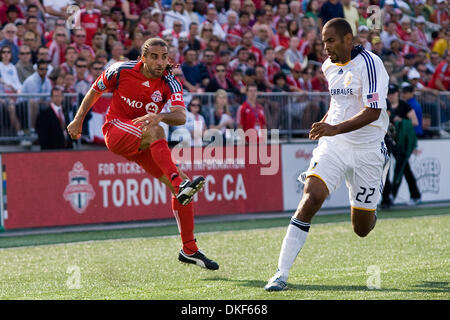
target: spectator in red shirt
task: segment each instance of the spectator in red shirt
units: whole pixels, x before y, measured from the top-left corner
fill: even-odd
[[[273,84],[273,78],[276,73],[281,70],[281,68],[279,64],[275,61],[275,52],[273,48],[271,47],[267,47],[264,52],[265,60],[263,64],[267,73],[267,78],[271,84],[272,82]]]
[[[276,26],[276,32],[272,38],[271,42],[271,46],[274,48],[281,45],[287,49],[289,46],[289,39],[290,41],[289,35],[287,31],[287,24],[286,20],[279,20]]]
[[[447,0],[437,0],[436,3],[437,3],[437,7],[433,12],[433,13],[430,18],[431,22],[441,25],[444,28],[449,25],[450,16],[449,16]]]
[[[259,140],[262,136],[261,130],[266,128],[266,118],[264,114],[264,110],[262,106],[257,103],[257,85],[255,83],[247,85],[246,90],[247,95],[246,100],[243,104],[239,107],[237,116],[238,128],[243,129],[246,134],[246,142],[255,142]]]
[[[85,29],[86,33],[86,44],[92,45],[92,39],[94,35],[98,30],[102,28],[101,18],[101,14],[100,10],[94,8],[95,3],[94,0],[85,0],[86,7],[83,9],[81,9],[79,18],[80,20],[80,26]]]
[[[78,54],[80,54],[81,53],[83,49],[88,49],[93,59],[95,57],[95,53],[93,49],[88,45],[86,43],[86,31],[82,28],[76,28],[78,29],[74,29],[73,33],[74,33],[73,37],[73,41],[71,45],[72,46],[76,49]]]
[[[446,57],[437,67],[428,85],[428,87],[442,91],[449,91],[450,89],[450,53],[447,53]]]

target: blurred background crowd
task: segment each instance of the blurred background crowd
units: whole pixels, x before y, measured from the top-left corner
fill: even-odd
[[[406,101],[411,109],[399,111],[399,116],[409,117],[414,123],[418,137],[433,136],[427,129],[433,121],[445,122],[450,120],[447,100],[440,115],[423,114],[415,97],[422,94],[421,102],[429,100],[450,88],[450,75],[448,47],[450,38],[450,20],[447,0],[296,0],[292,1],[280,0],[212,0],[131,0],[2,0],[0,4],[0,93],[4,97],[1,102],[8,115],[7,121],[19,137],[36,136],[43,118],[42,103],[47,102],[63,124],[71,115],[59,111],[61,95],[68,94],[83,96],[103,70],[115,62],[138,59],[142,43],[150,37],[161,37],[170,44],[169,54],[172,61],[179,66],[173,70],[183,84],[186,93],[191,93],[189,123],[202,123],[202,128],[217,128],[225,132],[226,128],[248,127],[275,128],[280,124],[280,104],[261,103],[260,109],[248,118],[244,118],[250,91],[270,93],[299,92],[328,92],[327,84],[320,67],[327,57],[321,38],[321,28],[329,19],[342,16],[351,24],[356,42],[381,57],[390,76],[389,100],[395,110],[399,100]],[[304,128],[321,118],[320,112],[303,108],[300,127]],[[194,96],[205,92],[214,92],[213,111],[204,107],[204,101]],[[19,105],[26,100],[30,124],[26,125],[21,120]],[[51,94],[51,98],[35,97],[8,98],[7,93],[34,94]],[[70,146],[65,135],[58,145]],[[92,133],[85,135],[87,141],[94,141]],[[23,138],[21,143],[26,146],[31,140]],[[416,110],[415,119],[409,110]],[[107,110],[99,108],[99,114]],[[41,143],[46,139],[42,133]],[[101,119],[96,125],[101,127]]]

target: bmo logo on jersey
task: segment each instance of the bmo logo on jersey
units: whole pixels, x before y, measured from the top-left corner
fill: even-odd
[[[153,102],[148,103],[144,106],[143,102],[135,100],[131,100],[131,99],[121,95],[122,100],[127,103],[130,107],[139,109],[143,107],[143,105],[147,113],[157,113],[159,108],[157,104]]]

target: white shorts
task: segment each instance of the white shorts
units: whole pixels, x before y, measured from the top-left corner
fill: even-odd
[[[313,151],[313,155],[308,170],[300,175],[299,180],[305,182],[307,177],[312,176],[317,177],[323,181],[327,187],[330,194],[338,188],[344,179],[349,190],[349,198],[351,207],[358,209],[371,211],[376,209],[382,194],[384,183],[389,166],[389,157],[383,141],[378,147],[371,147],[363,146],[360,148],[344,143],[337,142],[324,139],[319,139],[319,145]]]

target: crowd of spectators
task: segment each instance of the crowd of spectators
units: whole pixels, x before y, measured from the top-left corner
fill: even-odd
[[[320,67],[327,56],[321,38],[321,27],[333,17],[343,17],[351,24],[355,41],[381,57],[390,75],[391,83],[401,87],[410,84],[416,92],[433,95],[450,90],[450,75],[448,47],[450,38],[450,18],[447,0],[293,0],[253,0],[158,0],[2,0],[0,4],[0,93],[50,93],[55,86],[65,93],[73,93],[83,96],[100,73],[115,62],[138,59],[143,41],[152,37],[161,37],[170,44],[169,55],[177,67],[174,71],[182,83],[186,92],[195,93],[223,91],[237,98],[230,98],[229,104],[243,106],[249,87],[256,87],[258,92],[328,92],[327,84]],[[203,120],[198,117],[197,103],[193,99],[191,108],[195,121],[204,121],[204,127],[242,127],[239,107],[229,111],[225,103],[217,103],[214,116],[203,113]],[[10,122],[19,136],[24,135],[23,123],[17,118],[16,106],[21,100],[3,99],[9,114]],[[37,97],[32,100],[30,133],[34,134],[40,103],[51,100]],[[268,116],[280,116],[273,104],[264,107],[268,128],[276,126],[278,120]],[[374,13],[379,15],[381,29],[377,29]],[[380,11],[368,10],[377,5]],[[222,114],[228,114],[227,120],[222,120]]]

